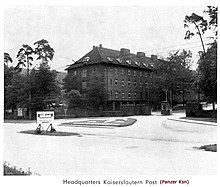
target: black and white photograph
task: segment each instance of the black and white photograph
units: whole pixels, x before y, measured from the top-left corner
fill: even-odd
[[[41,180],[41,177],[61,177],[59,181],[60,185],[86,186],[196,186],[188,176],[195,176],[213,177],[213,181],[217,181],[218,168],[217,141],[217,52],[218,30],[218,5],[213,3],[191,5],[172,5],[155,6],[128,4],[124,3],[119,5],[79,5],[58,5],[54,4],[44,5],[13,4],[4,6],[3,30],[4,72],[2,97],[3,105],[2,145],[3,149],[3,178],[14,177],[17,181],[22,175],[22,180],[31,177],[35,180]],[[206,185],[214,186],[206,181]],[[203,183],[201,178],[199,184]]]

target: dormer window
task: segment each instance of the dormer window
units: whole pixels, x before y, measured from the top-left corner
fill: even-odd
[[[122,63],[122,59],[118,58],[116,58],[117,62]]]
[[[130,66],[131,64],[131,60],[125,60],[127,64],[128,63]]]
[[[109,57],[107,57],[107,60],[111,62],[113,61],[113,59]]]
[[[140,66],[140,62],[138,62],[134,61],[134,63],[138,66]]]
[[[83,57],[83,62],[88,62],[90,59],[90,57],[85,57],[84,59]]]
[[[148,67],[148,64],[143,62],[143,66]]]

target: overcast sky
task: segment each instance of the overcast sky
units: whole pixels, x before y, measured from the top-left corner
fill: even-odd
[[[4,51],[9,53],[16,64],[16,55],[22,44],[28,44],[33,46],[33,43],[41,39],[46,39],[55,51],[53,62],[48,63],[52,69],[56,69],[59,71],[64,71],[65,67],[72,63],[72,59],[76,61],[92,49],[93,45],[97,46],[102,43],[103,47],[119,50],[122,48],[129,48],[133,54],[140,51],[146,52],[147,57],[153,54],[161,55],[166,58],[169,51],[179,49],[191,49],[194,55],[194,60],[196,60],[197,52],[202,50],[201,44],[197,35],[191,40],[184,40],[184,36],[186,31],[183,26],[183,21],[186,15],[190,15],[194,12],[202,16],[205,7],[198,7],[153,6],[149,7],[145,6],[59,6],[9,6],[5,8],[4,17]]]

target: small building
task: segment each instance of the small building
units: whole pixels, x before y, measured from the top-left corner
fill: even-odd
[[[100,44],[99,46],[93,46],[93,49],[67,68],[68,73],[78,77],[82,85],[82,89],[86,89],[88,80],[97,75],[101,76],[103,80],[104,84],[104,88],[102,88],[106,90],[107,95],[105,103],[104,110],[111,111],[115,111],[120,110],[122,106],[149,105],[151,96],[151,86],[152,73],[154,70],[153,66],[150,64],[154,64],[153,60],[156,59],[156,56],[152,56],[153,58],[146,57],[144,52],[137,52],[137,54],[132,54],[129,49],[121,48],[120,50],[116,50],[105,48]]]

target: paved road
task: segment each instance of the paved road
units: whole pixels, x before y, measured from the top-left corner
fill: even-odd
[[[62,137],[40,136],[19,133],[19,131],[35,129],[37,125],[33,123],[27,124],[4,123],[4,160],[25,168],[30,167],[32,171],[44,175],[102,175],[110,174],[115,175],[148,175],[152,174],[161,175],[173,174],[171,175],[217,174],[217,154],[212,152],[206,152],[192,148],[207,144],[212,144],[217,142],[217,127],[213,126],[201,125],[167,120],[168,116],[159,116],[155,115],[149,116],[134,116],[138,120],[134,125],[126,127],[106,128],[72,127],[58,126],[63,120],[55,120],[55,128],[59,131],[78,132],[82,137],[76,136]],[[178,116],[183,114],[174,114]]]

